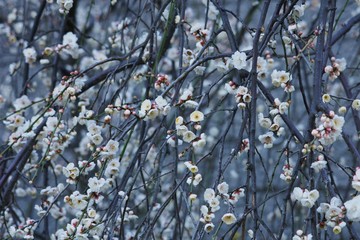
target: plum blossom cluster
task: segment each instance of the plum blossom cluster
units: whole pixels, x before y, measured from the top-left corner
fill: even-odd
[[[73,6],[73,0],[57,0],[57,4],[59,5],[59,12],[62,14],[68,14],[69,12]]]
[[[64,53],[70,55],[72,58],[77,59],[79,56],[80,52],[80,48],[77,42],[78,40],[77,36],[73,33],[72,32],[68,32],[63,36],[63,40],[61,44],[58,44],[54,50],[59,53]]]
[[[338,234],[345,238],[354,237],[351,228],[357,229],[360,219],[360,167],[349,176],[357,156],[356,142],[359,137],[358,113],[360,105],[356,75],[345,72],[346,65],[357,66],[356,58],[343,49],[346,41],[351,43],[358,34],[352,25],[358,22],[358,10],[348,9],[353,3],[345,4],[343,12],[331,7],[327,1],[304,1],[297,5],[285,1],[270,7],[266,17],[260,15],[270,1],[187,1],[186,5],[173,1],[136,1],[97,1],[51,0],[44,1],[30,0],[25,5],[19,0],[2,0],[0,4],[0,12],[6,14],[1,18],[0,36],[4,43],[0,47],[6,57],[1,59],[2,66],[9,66],[1,72],[0,111],[6,112],[0,119],[0,233],[0,239],[127,239],[187,239],[208,238],[207,233],[215,232],[213,238],[237,238],[247,232],[251,239],[274,237],[279,239],[310,240],[316,236]],[[345,56],[325,62],[332,53],[326,48],[330,46]],[[333,106],[339,114],[317,109]],[[343,171],[352,179],[338,178],[337,174]],[[290,183],[280,190],[277,184],[282,181]],[[346,126],[345,141],[338,141]],[[323,71],[329,82],[316,75]],[[249,9],[244,16],[238,14],[241,9]],[[325,177],[331,178],[331,185],[324,184]],[[295,203],[306,208],[292,210]],[[315,127],[311,121],[314,115],[318,117]],[[241,198],[246,196],[246,204],[240,204]],[[289,192],[294,203],[289,205]],[[350,183],[355,192],[348,191]],[[330,25],[333,15],[337,20]],[[333,81],[343,75],[342,81]],[[277,191],[273,196],[269,189]]]
[[[338,197],[333,197],[330,201],[330,203],[321,203],[319,207],[317,208],[317,212],[321,214],[321,218],[320,222],[318,226],[323,229],[327,226],[332,228],[332,231],[336,234],[337,234],[341,233],[342,229],[342,228],[346,226],[346,222],[344,220],[346,210],[341,201]]]
[[[285,164],[282,169],[283,171],[280,175],[280,179],[284,180],[285,182],[290,183],[292,181],[293,175],[293,167],[289,164]]]
[[[187,168],[192,174],[192,176],[188,177],[187,181],[187,184],[191,185],[196,186],[202,181],[202,176],[199,172],[198,174],[198,167],[191,162],[189,161],[184,163]]]
[[[244,189],[240,188],[232,192],[229,192],[229,186],[225,181],[217,185],[217,191],[211,188],[207,188],[204,193],[204,199],[208,205],[202,205],[200,209],[202,216],[200,220],[204,225],[204,230],[207,232],[211,232],[215,226],[213,222],[215,218],[215,212],[219,211],[221,207],[220,205],[220,201],[222,198],[225,204],[235,204],[239,199],[239,198],[244,196]],[[229,212],[223,215],[221,219],[224,224],[230,225],[236,222],[237,218],[233,213]]]
[[[250,93],[247,87],[243,86],[237,86],[233,81],[229,81],[229,82],[225,84],[225,88],[230,94],[234,94],[236,99],[237,105],[239,108],[244,109],[246,108],[246,104],[250,103],[252,98]]]
[[[290,73],[282,70],[280,71],[279,71],[275,69],[271,74],[271,78],[273,86],[283,88],[285,92],[290,93],[294,91],[295,91],[295,89],[293,85],[291,83],[292,77]]]
[[[279,113],[283,113],[287,110],[288,104],[286,103],[280,103],[277,98],[274,103],[278,103],[275,108],[270,111],[270,116],[268,117],[264,117],[263,113],[259,113],[258,115],[258,119],[259,125],[263,128],[268,130],[268,132],[259,136],[258,138],[261,143],[264,144],[264,148],[272,148],[275,138],[275,136],[279,137],[283,135],[285,132],[285,128],[281,125],[283,125],[283,122],[281,117]],[[280,108],[280,112],[279,111]]]
[[[154,86],[156,90],[163,90],[168,86],[169,86],[170,83],[169,76],[165,74],[158,74],[157,76],[157,80],[155,81]]]
[[[307,189],[303,189],[299,187],[295,187],[293,191],[291,196],[293,200],[299,201],[303,207],[312,208],[319,197],[319,191],[315,189],[314,189],[310,191]]]
[[[312,240],[313,238],[312,234],[307,234],[305,233],[301,230],[297,230],[296,233],[297,234],[292,237],[292,240]]]
[[[148,99],[144,100],[141,104],[141,107],[139,111],[138,116],[146,121],[148,120],[152,120],[154,119],[161,114],[163,115],[167,115],[171,108],[166,99],[161,96],[158,96],[152,103],[152,101]]]
[[[324,70],[326,74],[328,74],[330,80],[332,80],[332,81],[338,78],[342,71],[343,72],[346,68],[346,62],[345,58],[337,59],[334,57],[332,57],[331,60],[331,65],[326,66]]]
[[[174,136],[168,135],[167,140],[168,138],[167,142],[170,146],[175,147],[176,142],[176,138],[177,140],[178,145],[180,145],[184,142],[189,143],[191,143],[191,145],[195,150],[199,150],[203,148],[206,144],[206,137],[205,133],[201,133],[199,137],[191,130],[186,126],[192,124],[193,128],[196,130],[201,130],[201,126],[200,121],[201,123],[204,119],[204,115],[201,111],[195,110],[190,115],[190,122],[185,122],[183,117],[180,116],[175,119],[176,131],[177,138],[178,137],[182,137],[182,140],[178,139]]]
[[[311,132],[311,133],[321,144],[326,146],[331,144],[335,142],[341,134],[342,132],[342,128],[345,122],[344,117],[336,115],[333,111],[330,111],[329,114],[322,114],[322,115],[319,120],[318,127]]]

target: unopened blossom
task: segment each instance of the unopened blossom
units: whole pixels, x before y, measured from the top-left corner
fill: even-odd
[[[238,90],[237,85],[232,81],[227,82],[229,83],[225,83],[225,87],[224,87],[226,91],[230,94],[236,94]]]
[[[289,183],[292,180],[293,168],[291,165],[287,164],[286,163],[283,167],[283,171],[280,176],[281,179]]]
[[[234,214],[230,213],[225,213],[227,214],[224,214],[222,218],[221,218],[224,223],[228,225],[232,224],[236,222],[236,218]]]
[[[204,115],[201,111],[197,111],[197,110],[193,112],[190,115],[190,120],[193,122],[199,122],[204,120]]]

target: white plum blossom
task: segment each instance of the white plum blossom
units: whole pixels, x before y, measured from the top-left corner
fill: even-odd
[[[327,162],[322,154],[318,156],[316,161],[315,161],[311,164],[311,168],[313,168],[317,174],[320,170],[325,168],[327,164]]]
[[[117,153],[116,152],[119,150],[119,142],[112,140],[110,140],[105,146],[106,151],[110,154],[112,155]]]
[[[358,195],[352,199],[345,202],[344,205],[346,209],[346,214],[347,218],[351,221],[359,222],[360,220],[360,204],[359,206],[360,199],[360,195]]]
[[[271,119],[269,118],[265,118],[263,114],[264,113],[259,113],[258,116],[259,125],[264,128],[267,129],[269,129],[272,123]]]
[[[357,167],[356,170],[356,172],[354,176],[353,175],[352,186],[356,191],[360,192],[360,167]]]
[[[63,52],[72,56],[72,58],[77,59],[79,56],[79,46],[77,42],[78,38],[77,37],[74,33],[70,32],[68,32],[63,36],[63,40],[61,45],[60,43],[56,48],[56,51],[61,52]]]
[[[299,18],[303,16],[304,14],[305,6],[307,5],[303,4],[300,4],[302,5],[295,5],[293,10],[292,12],[292,16],[296,17],[294,18]]]
[[[57,0],[57,4],[59,5],[59,12],[62,14],[68,14],[70,10],[73,6],[73,0]]]
[[[235,68],[239,70],[245,68],[246,66],[246,58],[247,58],[245,53],[243,52],[236,51],[231,57],[231,62],[234,67]]]
[[[208,202],[213,198],[215,198],[215,193],[214,189],[208,188],[207,188],[204,193],[204,200]]]
[[[318,190],[315,189],[310,191],[306,189],[302,189],[298,187],[295,187],[293,191],[292,196],[293,199],[301,202],[302,206],[310,208],[314,206],[315,203],[319,197],[319,193]]]
[[[66,181],[71,184],[75,184],[76,182],[77,177],[78,177],[80,172],[78,168],[76,167],[75,167],[74,163],[70,163],[65,167],[63,167],[63,173],[66,178],[67,176],[67,180]]]
[[[273,146],[273,142],[275,139],[273,135],[274,135],[273,132],[269,132],[265,134],[259,136],[258,138],[262,143],[263,145],[264,143],[264,148],[272,148]]]
[[[196,135],[191,131],[187,131],[181,135],[183,135],[183,141],[189,143],[193,141],[196,137]]]
[[[195,111],[191,113],[190,116],[190,120],[193,122],[199,122],[204,120],[204,114],[200,111]]]
[[[342,128],[345,122],[344,117],[336,115],[333,111],[330,111],[330,113],[326,115],[327,114],[323,114],[320,119],[320,123],[319,123],[317,128],[313,130],[312,130],[311,134],[316,138],[318,139],[321,144],[325,145],[329,145],[333,143],[338,139],[342,132]]]
[[[198,167],[190,162],[184,162],[185,166],[189,169],[189,171],[193,173],[197,173],[198,171]]]
[[[211,223],[206,223],[204,226],[204,228],[205,232],[209,233],[210,232],[214,229],[215,225],[214,224],[210,222]]]
[[[227,194],[229,190],[229,185],[225,182],[221,182],[223,183],[218,184],[217,188],[220,194]]]
[[[23,54],[25,58],[25,62],[31,64],[35,62],[36,61],[37,53],[34,47],[29,47],[31,48],[27,48],[23,50]]]
[[[202,175],[198,173],[199,174],[197,174],[194,176],[189,177],[186,182],[188,182],[186,183],[190,185],[192,184],[193,186],[197,186],[202,180]]]
[[[347,65],[345,58],[337,59],[334,57],[332,57],[331,60],[332,64],[331,65],[327,65],[324,70],[326,74],[328,74],[330,80],[334,81],[334,80],[338,78],[341,73],[342,72],[346,69],[346,65]]]
[[[289,183],[292,180],[293,168],[290,164],[285,164],[283,167],[283,171],[280,176],[280,180],[281,179]]]
[[[150,100],[148,99],[147,99],[143,101],[141,105],[141,111],[146,111],[150,110],[152,105]]]
[[[355,99],[354,101],[353,99],[352,105],[351,105],[353,109],[359,111],[360,109],[360,99]]]
[[[21,97],[16,99],[13,103],[13,107],[14,106],[16,111],[18,111],[18,110],[26,108],[31,105],[31,102],[27,95],[22,95]]]
[[[91,192],[99,193],[102,192],[105,186],[106,182],[107,181],[103,178],[98,179],[97,177],[92,177],[94,178],[90,178],[88,182],[88,185]]]
[[[297,230],[296,233],[297,234],[293,236],[292,239],[293,240],[312,240],[313,238],[312,234],[304,234],[302,230]]]
[[[230,213],[227,213],[223,215],[222,218],[221,218],[224,223],[228,225],[235,223],[237,219],[236,218],[234,214]]]

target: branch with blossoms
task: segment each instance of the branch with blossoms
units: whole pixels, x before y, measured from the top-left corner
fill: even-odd
[[[5,0],[0,3],[1,76],[0,89],[0,181],[0,239],[291,239],[359,239],[360,143],[360,112],[359,86],[357,78],[359,45],[355,44],[359,34],[360,2],[356,0],[343,2],[334,0],[304,1],[230,1],[202,0],[130,1],[116,0],[83,2],[70,0],[16,1]]]

